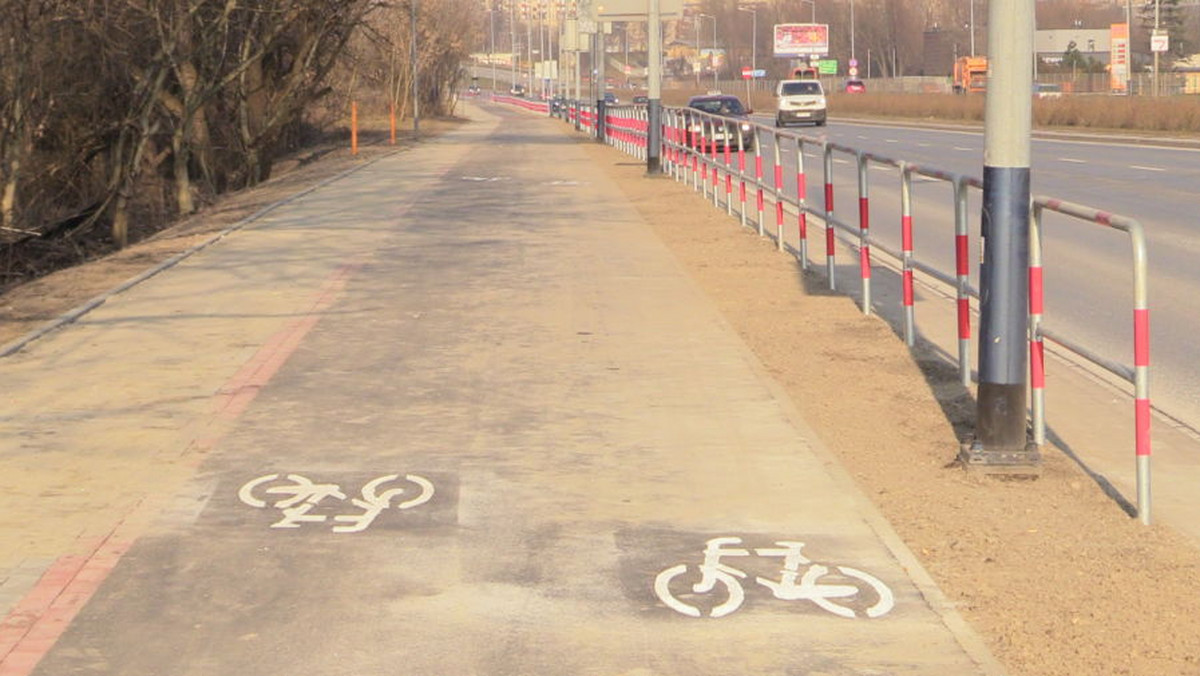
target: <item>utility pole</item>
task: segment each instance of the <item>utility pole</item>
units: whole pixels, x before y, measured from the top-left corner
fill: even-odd
[[[751,67],[752,71],[757,70],[756,61],[757,14],[756,8],[738,7],[737,10],[752,13],[752,19],[751,46],[752,63]],[[751,92],[751,83],[754,77],[752,72],[751,78],[746,79],[747,99],[747,105],[751,106],[750,100]]]
[[[492,76],[492,85],[491,89],[493,93],[496,91],[497,83],[495,57],[494,58],[495,46],[495,11],[494,7],[490,7],[488,11],[489,17],[489,62],[491,66]]]
[[[652,176],[661,175],[661,104],[662,52],[661,9],[660,0],[649,0],[649,14],[647,28],[648,96],[647,175]],[[626,22],[626,32],[630,25]]]
[[[516,29],[516,4],[515,0],[510,0],[510,63],[511,67],[510,72],[510,90],[518,82],[516,73],[517,67]]]
[[[1028,441],[1026,413],[1029,263],[1031,116],[1034,0],[991,0],[988,11],[989,78],[985,109],[984,183],[981,227],[980,320],[976,435],[959,455],[966,465],[1012,474],[1034,474],[1041,461],[1039,450]]]

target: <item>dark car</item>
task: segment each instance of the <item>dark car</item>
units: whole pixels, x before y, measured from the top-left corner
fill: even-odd
[[[510,95],[517,97],[525,97],[526,93],[526,87],[521,84],[513,84],[510,89]]]
[[[861,80],[853,79],[845,81],[844,91],[847,93],[866,93],[865,83]]]
[[[635,95],[632,99],[632,103],[638,105],[646,105],[649,101],[648,96],[644,95]]]
[[[606,92],[603,94],[603,98],[606,105],[610,106],[619,105],[619,99],[614,92]]]
[[[709,114],[705,116],[696,115],[688,120],[685,138],[687,145],[694,146],[693,136],[698,134],[713,141],[718,149],[722,150],[727,147],[737,148],[740,131],[741,149],[750,150],[754,148],[755,138],[755,128],[750,118],[753,111],[745,107],[736,96],[720,94],[709,94],[691,97],[687,104],[687,108]],[[715,129],[711,128],[716,120]]]

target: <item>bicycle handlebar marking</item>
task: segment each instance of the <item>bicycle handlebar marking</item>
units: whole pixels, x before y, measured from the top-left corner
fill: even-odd
[[[889,587],[873,575],[853,567],[836,565],[828,566],[815,563],[801,553],[805,543],[797,541],[775,541],[776,547],[746,548],[736,547],[744,542],[740,537],[726,536],[709,539],[702,554],[704,560],[695,566],[700,578],[689,588],[693,596],[713,593],[719,584],[725,587],[726,599],[709,610],[709,616],[715,618],[727,616],[740,608],[746,598],[742,581],[749,573],[721,561],[729,557],[783,558],[778,580],[755,576],[753,581],[770,590],[775,598],[787,601],[808,600],[824,610],[844,618],[878,618],[890,612],[895,604],[895,597]],[[672,588],[673,581],[687,573],[692,566],[681,562],[662,571],[654,578],[655,595],[670,609],[687,616],[698,618],[703,616],[702,608],[683,601]],[[873,592],[879,598],[859,614],[850,604],[865,591]],[[839,578],[836,583],[819,581],[829,576]]]

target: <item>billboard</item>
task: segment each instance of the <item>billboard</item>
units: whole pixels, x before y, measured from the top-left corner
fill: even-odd
[[[590,2],[580,2],[579,7],[587,16],[604,21],[647,21],[649,13],[649,0],[590,0]],[[660,0],[660,14],[662,19],[679,19],[683,13],[683,0]]]
[[[1110,59],[1110,90],[1114,93],[1128,93],[1127,88],[1130,73],[1129,52],[1129,25],[1124,23],[1110,25],[1111,36]]]
[[[829,53],[829,33],[827,24],[775,24],[774,29],[774,53],[775,57],[823,56]]]

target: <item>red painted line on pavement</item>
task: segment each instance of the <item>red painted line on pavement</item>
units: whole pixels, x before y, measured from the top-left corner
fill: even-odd
[[[85,554],[62,556],[47,569],[34,587],[0,623],[0,676],[29,676],[95,593],[139,535],[137,527],[128,524],[126,520],[142,505],[140,501],[106,536],[87,546]],[[228,423],[237,418],[297,349],[307,334],[320,321],[320,314],[331,306],[343,292],[349,279],[364,263],[356,262],[342,265],[324,283],[303,316],[293,321],[269,339],[217,393],[211,417]],[[211,437],[193,440],[192,445],[215,445],[223,435],[218,433]]]

